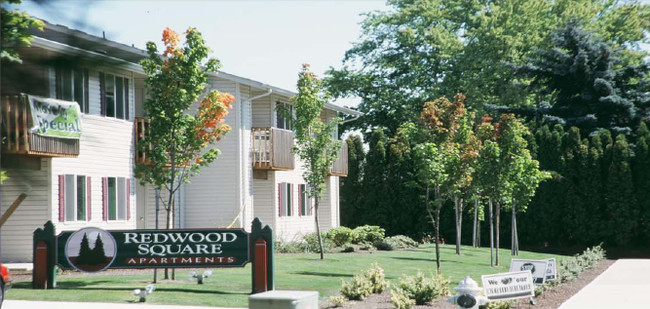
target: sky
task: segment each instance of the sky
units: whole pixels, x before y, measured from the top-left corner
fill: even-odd
[[[308,1],[242,0],[190,1],[154,0],[81,1],[77,0],[49,1],[40,4],[26,0],[18,8],[34,16],[55,24],[59,24],[98,36],[105,34],[107,39],[144,49],[146,42],[153,41],[161,48],[162,32],[167,26],[180,33],[191,27],[196,27],[203,35],[213,54],[222,64],[222,71],[289,90],[294,91],[299,71],[303,63],[309,63],[313,71],[321,78],[329,67],[340,67],[345,53],[359,37],[364,13],[377,10],[388,10],[384,0],[312,0]],[[353,99],[335,102],[341,105],[355,106],[357,102]]]

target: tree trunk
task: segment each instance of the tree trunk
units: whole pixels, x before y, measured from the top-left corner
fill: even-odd
[[[168,204],[167,214],[166,219],[166,229],[169,229],[168,230],[173,228],[173,223],[174,205],[174,201],[172,195],[170,191],[170,198]],[[164,279],[167,280],[170,278],[169,275],[169,268],[165,268],[164,271]]]
[[[515,207],[514,202],[512,206],[511,223],[511,255],[514,256],[515,254],[515,244],[514,246],[515,240],[515,226],[514,228]]]
[[[425,194],[425,207],[429,216],[432,221],[434,230],[435,244],[436,251],[435,249],[436,258],[437,272],[440,273],[440,268],[439,245],[439,231],[437,223],[439,218],[434,215],[429,203],[430,199],[430,187],[427,183]],[[435,192],[438,193],[438,189],[436,187]],[[437,198],[437,193],[436,196]]]
[[[460,255],[461,238],[462,222],[463,198],[454,197],[454,201],[455,207],[456,230],[456,255]]]
[[[439,241],[440,243],[439,223],[441,208],[442,207],[440,201],[438,206],[437,207],[435,217],[435,243],[436,259],[437,273],[439,274],[441,273],[440,256]]]
[[[515,205],[513,202],[512,216],[512,220],[513,240],[513,254],[514,256],[518,256],[519,250],[518,237],[518,233],[516,217],[516,212]]]
[[[317,237],[319,245],[320,257],[321,261],[322,260],[324,259],[324,255],[323,244],[320,230],[319,221],[318,208],[319,210],[319,196],[315,197],[314,210],[314,216],[315,220]]]
[[[495,240],[496,238],[495,245],[495,255],[496,253],[495,261],[495,265],[499,267],[499,259],[500,233],[499,234],[500,226],[500,202],[496,202],[495,215]]]
[[[490,233],[490,249],[491,263],[491,267],[494,267],[494,236],[493,215],[492,210],[493,206],[493,202],[492,198],[489,198],[489,213]]]
[[[475,199],[474,204],[474,210],[473,225],[472,242],[472,246],[475,248],[479,247],[478,246],[477,232],[478,228],[477,224],[478,220],[478,210],[477,205],[478,207],[477,199]]]

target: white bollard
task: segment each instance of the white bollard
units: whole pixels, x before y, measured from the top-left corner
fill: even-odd
[[[249,296],[249,309],[318,309],[318,292],[314,291],[281,291],[276,290],[255,294]]]

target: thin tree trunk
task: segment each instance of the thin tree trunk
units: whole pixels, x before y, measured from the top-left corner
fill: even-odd
[[[473,225],[472,242],[472,246],[475,248],[479,247],[478,242],[477,234],[478,228],[478,203],[478,199],[474,199],[474,210]]]
[[[439,241],[440,243],[439,223],[441,207],[441,203],[439,201],[437,205],[435,223],[434,222],[435,228],[435,243],[436,259],[437,273],[439,274],[441,273],[440,256]]]
[[[458,197],[454,197],[454,203],[455,213],[454,211],[455,216],[456,236],[456,254],[460,256],[460,228],[459,221],[460,223],[459,214],[459,199]]]
[[[491,267],[494,267],[494,237],[493,216],[492,210],[493,206],[493,202],[492,198],[489,198],[489,213],[490,233],[490,249],[491,263]]]
[[[439,245],[438,241],[439,235],[437,225],[438,220],[437,219],[433,213],[429,203],[430,201],[430,188],[429,184],[427,184],[425,192],[425,207],[429,216],[433,224],[435,239],[436,237],[435,242],[436,252],[435,250],[436,258],[437,271],[439,274],[440,270]]]
[[[515,205],[513,202],[512,207],[512,215],[510,219],[510,255],[516,255],[515,252]]]
[[[317,196],[315,197],[314,210],[314,214],[316,227],[316,231],[319,245],[320,257],[321,260],[324,260],[324,254],[322,238],[321,236],[319,222],[319,217],[318,213],[319,205],[319,197]]]
[[[516,211],[514,209],[514,203],[513,205],[513,222],[514,236],[514,240],[515,256],[518,256],[519,252],[518,232],[517,223]]]
[[[495,261],[495,265],[499,267],[499,256],[500,236],[500,232],[499,234],[500,226],[500,202],[496,202],[495,215],[495,236],[496,240],[495,247],[495,255],[496,253]]]

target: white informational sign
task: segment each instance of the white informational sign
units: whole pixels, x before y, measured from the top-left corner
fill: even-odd
[[[557,279],[556,260],[555,258],[548,258],[550,259],[546,259],[547,263],[547,266],[545,280],[548,281],[552,281]]]
[[[496,301],[523,298],[529,298],[534,296],[534,291],[535,287],[533,283],[533,279],[530,271],[519,271],[517,272],[502,273],[482,276],[482,284],[486,297],[491,301]]]
[[[529,270],[532,275],[534,285],[542,285],[544,282],[547,275],[548,260],[530,260],[516,259],[512,259],[510,265],[510,272],[523,271]]]

